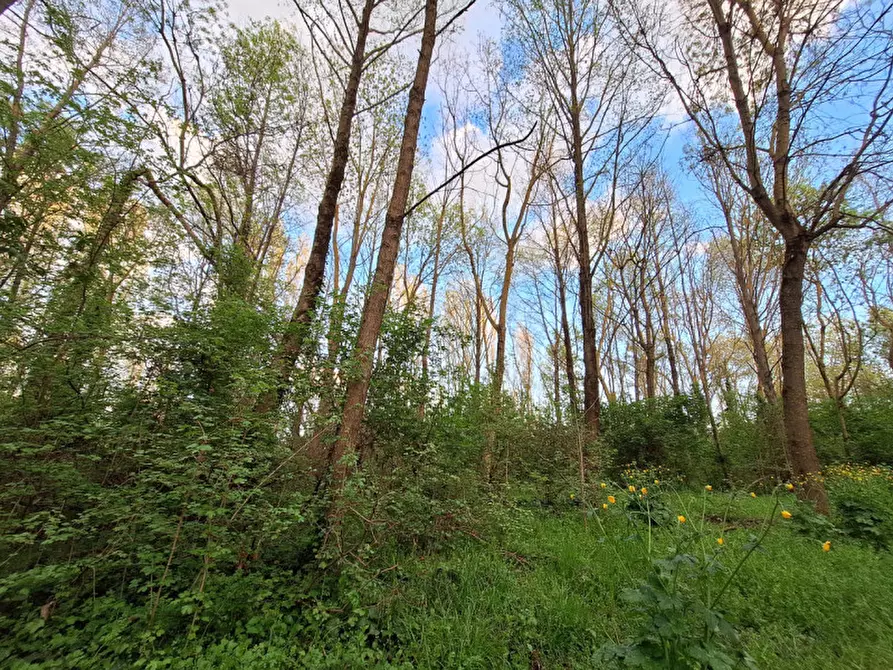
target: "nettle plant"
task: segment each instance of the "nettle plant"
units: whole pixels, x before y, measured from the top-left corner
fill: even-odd
[[[756,551],[764,551],[762,544],[777,517],[780,503],[777,489],[773,494],[774,506],[757,534],[751,534],[746,543],[733,548],[728,546],[722,532],[718,532],[707,513],[707,501],[713,487],[705,486],[700,509],[687,509],[681,496],[676,496],[677,510],[671,510],[672,487],[656,480],[653,486],[639,487],[631,484],[608,496],[606,514],[624,514],[630,523],[645,526],[644,534],[635,533],[629,539],[638,540],[649,567],[645,579],[622,593],[621,598],[642,613],[642,624],[634,636],[625,643],[606,645],[599,649],[594,660],[600,668],[607,665],[648,668],[709,668],[715,670],[757,667],[745,649],[735,625],[727,618],[723,603],[742,567]],[[664,553],[658,547],[657,539],[668,539],[670,543]],[[720,529],[726,524],[723,517]]]

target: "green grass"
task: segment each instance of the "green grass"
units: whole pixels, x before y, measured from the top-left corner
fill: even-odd
[[[570,499],[561,514],[504,509],[504,518],[487,533],[453,541],[451,548],[421,555],[386,548],[362,569],[350,570],[309,587],[295,575],[246,572],[222,578],[212,584],[195,639],[141,637],[134,632],[135,610],[112,598],[98,599],[70,621],[60,616],[28,624],[44,637],[6,658],[0,645],[0,666],[14,669],[132,667],[122,659],[140,659],[147,668],[217,669],[230,668],[318,668],[523,669],[609,668],[595,656],[602,647],[632,643],[650,619],[622,595],[646,582],[654,560],[680,554],[696,556],[701,567],[721,562],[719,569],[682,581],[686,614],[675,620],[696,638],[705,629],[693,602],[723,611],[757,668],[786,670],[843,669],[885,670],[893,667],[893,554],[842,535],[801,534],[797,528],[832,530],[813,522],[792,494],[750,496],[748,492],[682,492],[656,485],[646,498],[649,510],[662,509],[662,524],[652,528],[627,511],[645,500],[615,489],[617,503],[588,517]],[[768,518],[773,520],[758,550],[750,550],[753,536],[761,536]],[[717,606],[714,601],[727,580],[731,583]],[[822,540],[832,539],[831,552],[822,551]],[[783,521],[780,510],[790,510],[795,518]]]
[[[418,668],[530,668],[534,660],[544,668],[588,668],[593,666],[593,654],[601,645],[628,641],[643,617],[619,596],[623,590],[641,583],[648,568],[648,534],[644,524],[633,525],[613,508],[603,521],[584,522],[579,513],[558,517],[537,517],[498,544],[472,543],[444,555],[412,559],[388,575],[385,596],[388,628],[397,635],[404,655]],[[796,534],[791,525],[780,520],[770,530],[760,551],[755,551],[743,565],[721,606],[741,634],[743,643],[760,668],[798,669],[829,668],[893,669],[893,562],[889,553],[837,538],[830,552],[822,552],[821,540]],[[713,555],[715,538],[722,535],[725,543],[719,554],[728,571],[746,551],[744,545],[774,507],[771,498],[713,493],[708,496],[677,493],[667,497],[666,505],[687,515],[689,524],[699,524],[702,508],[708,519],[721,518],[715,523],[706,522],[701,541],[686,551]],[[651,533],[652,557],[659,558],[680,540],[678,528],[671,526]],[[781,506],[796,510],[794,496],[782,496]]]

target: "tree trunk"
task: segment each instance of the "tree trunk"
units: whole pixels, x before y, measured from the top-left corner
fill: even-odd
[[[851,457],[849,442],[850,438],[845,416],[845,404],[842,398],[839,397],[835,399],[835,404],[841,429],[841,433],[843,442],[844,453],[847,458]]]
[[[891,330],[889,337],[889,342],[887,348],[887,363],[891,371],[893,371],[893,330]]]
[[[673,395],[679,396],[681,392],[675,346],[673,341],[669,307],[665,286],[661,274],[662,269],[656,262],[655,265],[657,276],[658,288],[660,296],[659,305],[661,312],[661,328],[666,347]]]
[[[505,267],[498,309],[497,328],[497,342],[494,375],[492,382],[492,398],[495,403],[499,402],[502,391],[505,367],[507,320],[508,303],[514,264],[514,242],[509,239],[505,260]]]
[[[559,349],[559,335],[556,329],[554,332],[554,343],[552,344],[551,351],[553,363],[553,399],[555,410],[555,419],[556,425],[562,425],[562,403],[560,377],[560,366],[561,368]]]
[[[804,273],[810,241],[803,233],[785,240],[785,254],[779,298],[781,317],[782,351],[782,395],[787,451],[795,476],[804,482],[799,489],[801,497],[814,503],[818,512],[826,515],[830,513],[828,498],[823,485],[816,477],[822,468],[814,447],[808,416],[805,370],[805,353],[802,310]]]
[[[753,355],[758,377],[758,383],[760,391],[769,404],[773,404],[778,400],[765,344],[765,336],[757,315],[755,307],[749,300],[742,300],[742,307],[753,347]]]
[[[356,110],[359,87],[365,61],[365,51],[371,17],[376,0],[366,0],[363,7],[351,61],[351,66],[340,111],[332,158],[322,198],[319,205],[314,238],[304,273],[302,289],[296,306],[282,340],[281,350],[276,363],[278,389],[263,396],[258,403],[258,412],[270,411],[284,396],[294,365],[306,344],[307,328],[323,286],[326,262],[329,251],[339,195],[342,187],[349,158],[350,138],[353,118]]]
[[[425,331],[425,339],[422,354],[422,376],[427,382],[430,347],[435,310],[437,292],[441,268],[441,253],[443,226],[447,213],[448,203],[445,198],[437,224],[435,234],[435,243],[430,294],[429,295],[427,316],[428,320]],[[423,403],[420,407],[420,413],[424,413],[425,407]]]
[[[579,404],[577,396],[577,387],[573,356],[573,347],[567,309],[567,290],[558,242],[557,228],[554,228],[554,246],[553,250],[558,292],[562,335],[564,348],[564,361],[568,387],[569,401],[572,416],[579,412]]]
[[[582,327],[584,374],[584,420],[589,438],[597,438],[599,434],[600,422],[599,382],[596,358],[596,340],[592,293],[591,263],[586,212],[582,139],[580,124],[579,108],[574,101],[572,126],[573,138],[573,156],[576,212],[575,221],[578,240],[579,294]]]
[[[334,467],[333,479],[340,486],[350,469],[343,461],[344,456],[358,452],[360,433],[373,366],[373,358],[384,316],[393,279],[414,165],[420,123],[426,88],[436,36],[437,0],[426,0],[424,26],[415,76],[409,95],[402,139],[392,196],[386,215],[374,278],[363,310],[354,357],[358,365],[357,374],[347,384],[344,413],[338,438],[330,454],[330,461]]]
[[[475,291],[474,300],[474,381],[475,386],[480,385],[483,354],[483,337],[484,327],[483,322],[481,298],[479,294]]]
[[[756,304],[753,295],[752,283],[744,266],[743,252],[740,247],[730,217],[726,217],[733,257],[735,276],[739,301],[751,340],[754,362],[757,370],[758,384],[760,391],[769,404],[775,404],[777,396],[767,353],[765,341],[765,334],[761,325]]]

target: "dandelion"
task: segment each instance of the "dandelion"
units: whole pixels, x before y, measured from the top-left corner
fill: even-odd
[[[635,493],[636,491],[636,487],[633,485],[629,485],[628,489],[630,493]]]
[[[643,496],[647,496],[648,490],[647,488],[643,487],[641,490],[641,493]]]
[[[606,484],[605,482],[601,482],[600,486],[603,490],[604,489],[606,488]]]
[[[795,487],[794,486],[792,483],[787,483],[785,487],[787,491],[793,491]]]
[[[677,518],[679,523],[682,524],[686,523],[686,517],[682,515],[679,515]]]
[[[608,505],[607,503],[603,503],[602,506],[602,508],[606,510],[608,509]]]
[[[613,504],[616,502],[616,498],[613,496],[608,496],[608,502],[612,504]]]
[[[750,495],[752,498],[756,498],[757,496],[755,492],[751,492]]]
[[[706,485],[705,488],[705,490],[709,492],[712,491],[712,486],[710,485]]]
[[[822,544],[822,548],[824,552],[829,552],[831,548],[831,543],[830,541],[826,541]]]
[[[717,543],[719,546],[723,546],[724,544],[724,540],[721,536],[720,538],[717,538]]]
[[[781,515],[784,519],[788,519],[792,518],[792,514],[788,511],[786,510],[782,510]]]

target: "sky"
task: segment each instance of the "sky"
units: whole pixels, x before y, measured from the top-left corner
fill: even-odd
[[[473,49],[483,39],[499,39],[502,27],[500,12],[494,0],[478,0],[457,23],[457,30],[450,37],[451,43],[447,48],[451,50]],[[684,201],[695,204],[706,204],[699,186],[681,165],[687,133],[685,127],[680,126],[670,131],[663,149],[664,162],[677,187],[680,196]],[[231,21],[242,26],[252,20],[260,20],[268,17],[299,24],[294,0],[228,0],[228,10]],[[423,150],[428,150],[436,137],[439,120],[440,95],[436,85],[437,67],[435,62],[428,88],[419,141]],[[415,44],[410,44],[407,49],[416,49]]]

